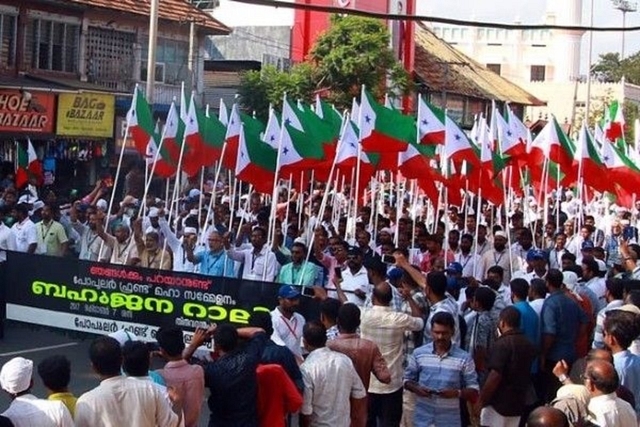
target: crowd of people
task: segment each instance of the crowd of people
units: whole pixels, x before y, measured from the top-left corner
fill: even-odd
[[[507,210],[482,203],[476,215],[473,204],[441,210],[412,205],[410,196],[394,200],[392,191],[381,205],[365,204],[348,216],[346,194],[325,195],[318,184],[306,194],[281,190],[273,208],[265,196],[235,192],[223,186],[186,187],[178,203],[167,203],[158,195],[136,194],[132,186],[110,212],[106,196],[110,190],[100,181],[91,193],[63,208],[57,204],[55,194],[19,194],[7,189],[0,201],[0,255],[9,250],[151,268],[279,283],[278,301],[271,314],[253,313],[249,328],[223,324],[197,330],[186,348],[180,328],[160,328],[155,349],[122,332],[94,339],[89,352],[90,363],[101,381],[99,386],[75,399],[68,388],[71,373],[68,360],[54,355],[38,365],[37,372],[49,393],[47,401],[32,396],[33,362],[18,356],[0,369],[0,386],[13,397],[0,426],[197,426],[206,393],[211,426],[311,426],[316,427],[447,426],[637,426],[640,419],[640,263],[636,209],[611,208],[602,200],[586,205],[566,194],[543,213],[532,198],[514,199]],[[320,319],[306,318],[297,311],[302,298],[313,298],[319,303]],[[150,356],[155,353],[166,360],[165,368],[150,372]],[[213,352],[203,359],[193,353],[213,338]]]

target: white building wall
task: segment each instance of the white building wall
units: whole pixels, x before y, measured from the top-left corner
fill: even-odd
[[[236,27],[269,26],[285,26],[292,27],[294,22],[294,9],[286,8],[279,8],[247,4],[228,0],[219,0],[219,6],[214,9],[210,12],[212,16],[231,28]],[[282,0],[293,3],[295,0]]]

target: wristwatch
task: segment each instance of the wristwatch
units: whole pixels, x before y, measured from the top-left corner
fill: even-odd
[[[564,384],[568,379],[567,375],[565,374],[560,374],[562,375],[558,376],[558,380],[562,383]]]

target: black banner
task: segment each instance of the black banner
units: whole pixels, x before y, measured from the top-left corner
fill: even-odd
[[[91,333],[108,334],[123,329],[145,340],[154,340],[157,327],[175,325],[192,332],[197,327],[206,327],[211,323],[232,323],[239,326],[247,325],[252,314],[259,311],[270,312],[277,304],[277,292],[280,284],[274,283],[242,280],[90,262],[71,259],[9,252],[5,268],[7,318],[20,321]],[[307,319],[307,314],[317,313],[317,303],[303,296],[301,310]]]

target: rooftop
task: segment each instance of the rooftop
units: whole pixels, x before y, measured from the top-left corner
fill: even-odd
[[[164,20],[185,23],[194,20],[197,26],[206,33],[212,35],[225,35],[230,33],[232,30],[202,10],[197,8],[186,0],[159,0],[159,18]],[[78,6],[92,7],[129,13],[148,17],[150,14],[150,0],[64,0],[66,3]]]
[[[446,92],[464,96],[510,103],[525,105],[541,106],[546,104],[510,81],[491,71],[484,66],[462,53],[438,37],[423,24],[419,23],[416,26],[415,39],[415,75],[433,92]]]

